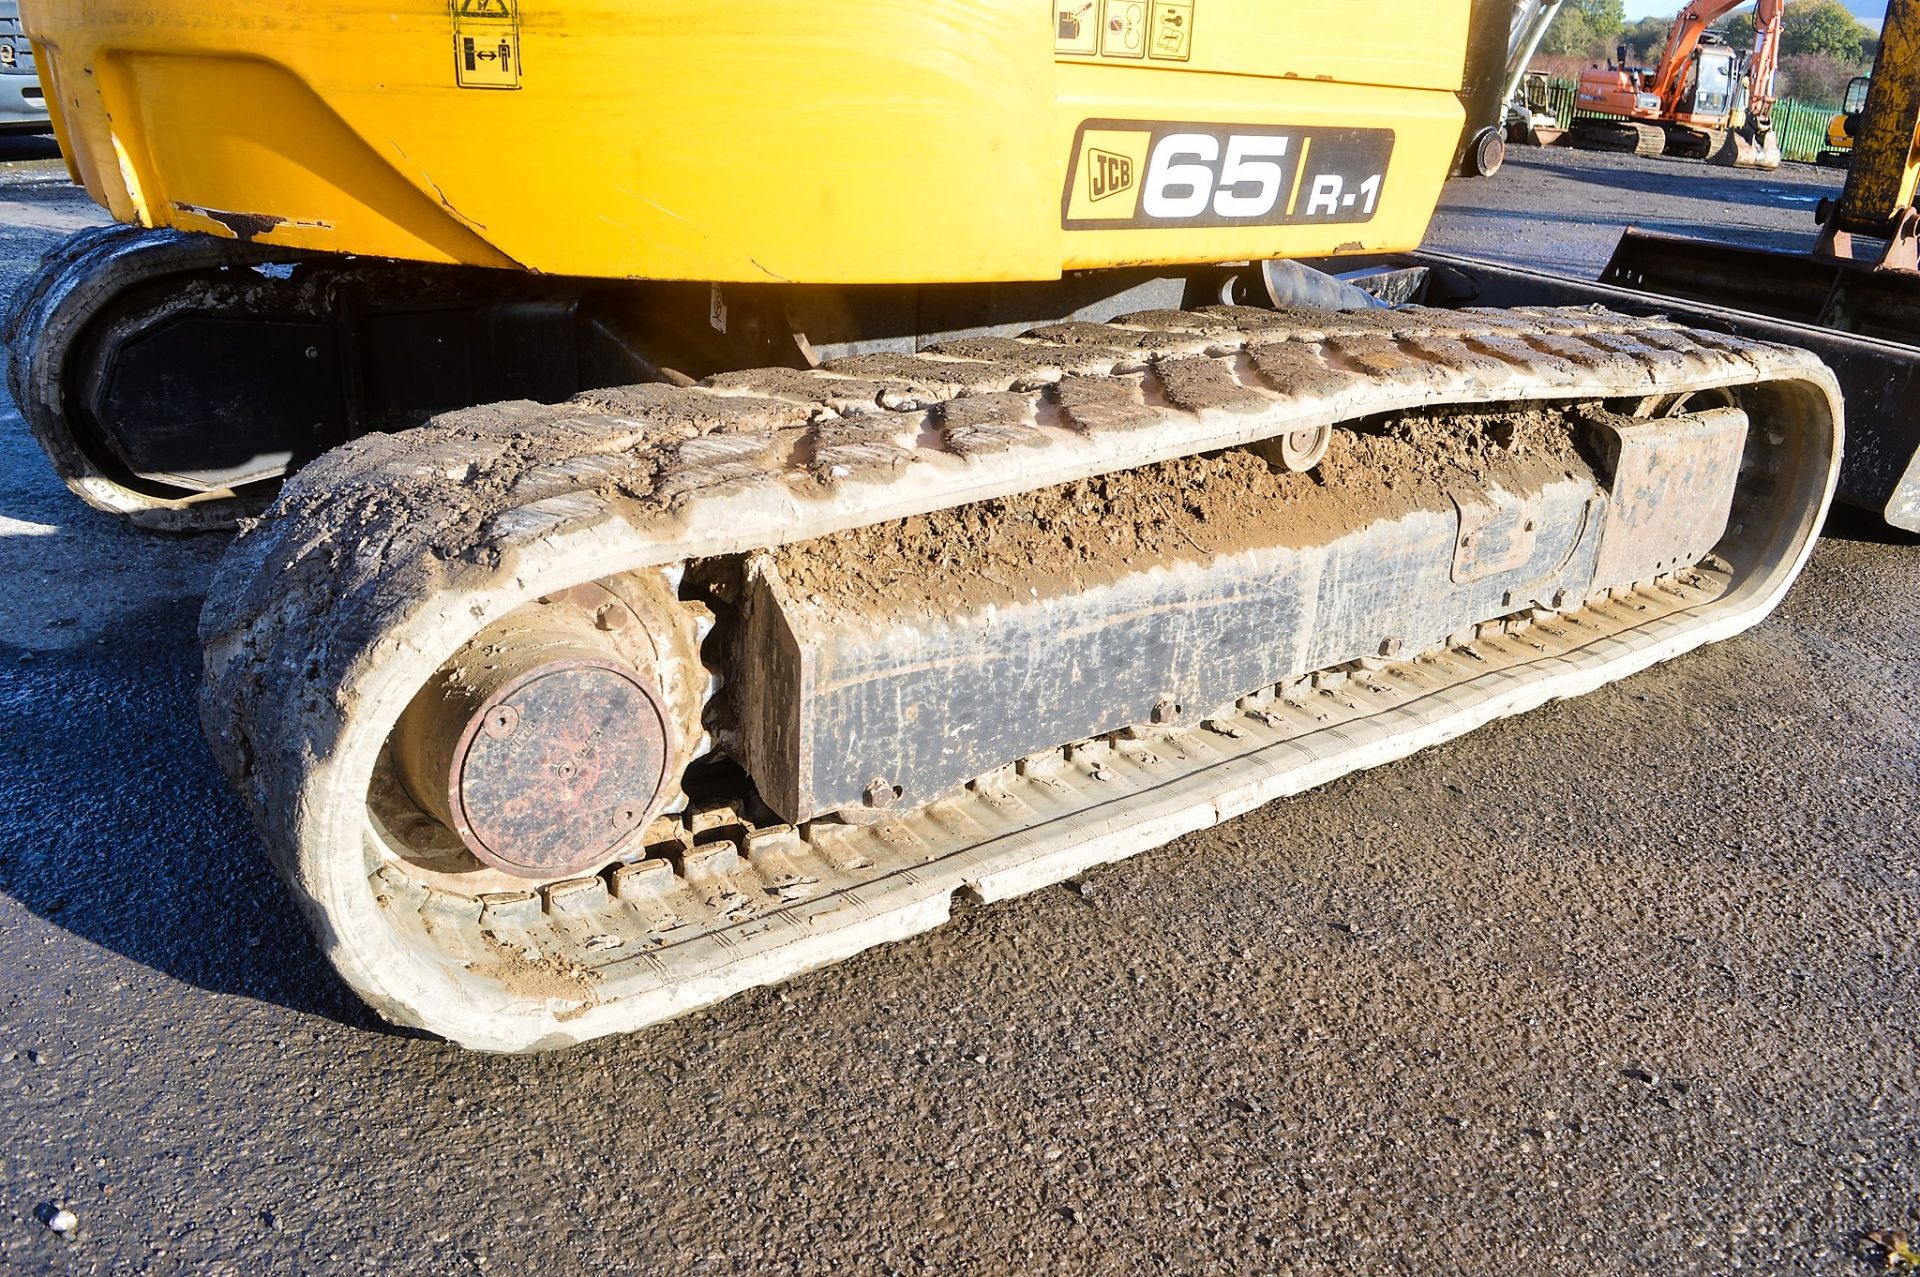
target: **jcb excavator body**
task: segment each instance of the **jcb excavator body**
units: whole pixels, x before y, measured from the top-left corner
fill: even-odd
[[[1048,23],[1045,6],[1004,2],[952,8],[849,0],[825,4],[487,0],[406,6],[165,0],[29,0],[66,152],[86,188],[121,220],[231,236],[270,246],[524,269],[554,275],[763,283],[903,284],[1048,279],[1075,268],[1243,259],[1266,254],[1278,232],[1307,253],[1417,245],[1457,137],[1466,5],[1380,0],[1369,6],[1370,38],[1352,42],[1350,4],[1321,0],[1292,5],[1281,22],[1259,0],[1113,5],[1110,19]]]
[[[205,729],[338,971],[384,1015],[487,1050],[531,1050],[643,1025],[940,923],[955,899],[1024,892],[1738,631],[1767,614],[1801,566],[1832,490],[1842,427],[1832,374],[1801,351],[1596,310],[1393,308],[1284,259],[1409,249],[1419,241],[1461,137],[1467,3],[1181,0],[925,5],[454,0],[450,8],[46,1],[28,11],[74,171],[126,226],[82,235],[51,254],[8,313],[15,398],[73,488],[93,503],[150,525],[213,526],[258,513],[236,540],[203,612]]]

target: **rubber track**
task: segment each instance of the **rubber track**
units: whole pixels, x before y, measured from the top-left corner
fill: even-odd
[[[564,404],[505,403],[448,414],[417,430],[365,437],[322,457],[288,482],[274,506],[236,540],[203,610],[203,722],[216,756],[249,802],[268,845],[345,977],[389,1017],[497,1050],[569,1041],[568,1032],[462,1025],[408,999],[378,966],[376,920],[354,893],[369,892],[355,804],[393,717],[436,664],[491,618],[574,580],[813,537],[939,507],[1007,495],[1293,430],[1433,404],[1631,396],[1776,379],[1805,381],[1835,403],[1828,372],[1804,352],[1590,310],[1303,312],[1218,308],[1044,327],[1021,339],[963,338],[919,356],[863,355],[815,369],[728,373],[694,388],[645,385],[585,393]],[[612,1016],[583,1033],[633,1026]]]
[[[269,497],[265,492],[170,499],[130,487],[105,471],[75,438],[68,418],[63,380],[94,317],[124,291],[174,275],[277,260],[272,250],[203,235],[114,224],[80,230],[51,249],[11,296],[0,322],[0,336],[9,351],[7,378],[13,401],[65,485],[89,505],[145,528],[170,531],[226,529],[261,511]]]
[[[1593,119],[1575,122],[1573,132],[1575,146],[1579,149],[1618,154],[1633,154],[1643,158],[1660,158],[1666,154],[1666,133],[1659,127],[1630,121]],[[1633,145],[1624,145],[1624,136],[1618,132],[1608,132],[1609,128],[1631,130],[1634,137]],[[1583,123],[1589,126],[1585,131],[1580,127]]]

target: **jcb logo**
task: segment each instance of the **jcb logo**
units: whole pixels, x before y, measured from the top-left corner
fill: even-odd
[[[1097,201],[1130,190],[1134,183],[1134,163],[1130,157],[1096,149],[1090,149],[1086,153],[1090,200]]]

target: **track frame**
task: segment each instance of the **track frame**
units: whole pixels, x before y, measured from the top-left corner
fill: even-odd
[[[854,357],[808,373],[736,374],[697,388],[629,387],[554,406],[504,405],[447,415],[428,428],[351,443],[299,474],[265,518],[239,538],[206,606],[204,719],[212,742],[342,977],[387,1017],[487,1051],[539,1050],[641,1026],[939,924],[960,889],[989,900],[1031,889],[1552,699],[1572,696],[1758,622],[1779,600],[1809,553],[1837,475],[1841,422],[1837,384],[1817,359],[1789,349],[1594,311],[1401,311],[1345,314],[1226,309],[1138,314],[1111,325],[1060,325],[1025,338],[953,342],[922,357]],[[1232,750],[1181,749],[1194,766],[1117,801],[1093,768],[1060,783],[1069,806],[969,828],[986,809],[932,805],[858,834],[928,851],[877,890],[857,884],[732,921],[721,911],[695,933],[622,966],[591,966],[578,912],[605,900],[640,911],[624,880],[663,872],[633,867],[496,901],[447,899],[397,886],[366,828],[367,787],[392,724],[424,680],[475,631],[534,599],[602,576],[685,564],[1378,414],[1434,405],[1641,398],[1709,390],[1741,395],[1755,419],[1752,492],[1718,554],[1725,580],[1660,607],[1629,601],[1585,644],[1505,665],[1481,656],[1408,714],[1343,723],[1310,748],[1291,738],[1220,735]],[[729,877],[724,852],[665,866],[682,887]]]

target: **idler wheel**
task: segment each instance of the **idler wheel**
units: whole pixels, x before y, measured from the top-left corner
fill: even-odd
[[[652,681],[589,641],[535,630],[471,644],[440,670],[403,714],[393,736],[393,759],[403,785],[419,806],[459,836],[472,855],[491,866],[531,880],[576,876],[607,863],[655,817],[666,796],[666,770],[674,749],[671,719]]]

